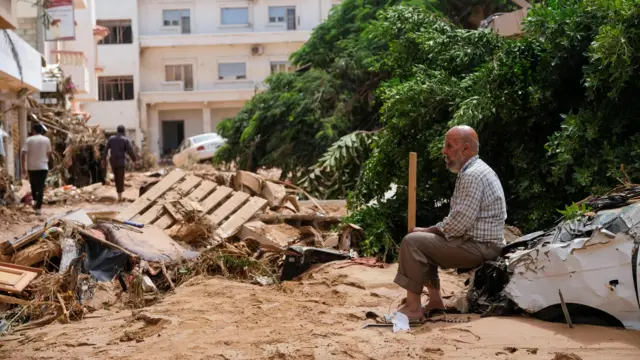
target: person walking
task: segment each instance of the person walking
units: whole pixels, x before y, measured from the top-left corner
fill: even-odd
[[[125,128],[122,124],[117,127],[117,134],[110,137],[104,149],[103,155],[102,166],[106,169],[106,160],[110,151],[110,164],[114,175],[118,197],[118,202],[122,201],[122,194],[124,191],[125,167],[127,153],[133,162],[137,164],[137,159],[132,147],[129,139],[125,135]]]
[[[46,129],[40,124],[33,125],[33,135],[28,137],[22,150],[21,157],[22,178],[26,178],[28,173],[28,178],[30,182],[32,195],[35,202],[34,207],[36,215],[41,215],[41,209],[43,200],[45,185],[49,169],[49,161],[52,150],[50,139],[43,135]]]

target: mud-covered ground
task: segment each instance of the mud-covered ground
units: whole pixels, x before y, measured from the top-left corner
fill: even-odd
[[[140,310],[124,310],[117,306],[95,312],[81,322],[66,325],[58,324],[5,337],[0,343],[0,358],[5,359],[292,359],[596,359],[636,359],[640,350],[639,332],[582,325],[569,330],[565,324],[548,323],[529,318],[518,317],[481,319],[474,315],[469,323],[432,323],[405,333],[394,334],[390,328],[362,329],[365,312],[371,310],[383,315],[399,304],[402,293],[392,282],[396,266],[384,269],[355,265],[341,268],[342,263],[331,263],[308,274],[304,280],[266,287],[246,284],[220,278],[193,278],[153,306]],[[455,292],[463,286],[463,278],[445,273],[442,277],[445,294]],[[466,319],[464,315],[453,316]]]
[[[70,324],[53,324],[43,328],[10,334],[0,339],[0,359],[127,359],[465,359],[640,359],[640,332],[582,325],[569,329],[566,324],[547,323],[527,317],[487,318],[471,317],[468,323],[430,323],[409,332],[394,334],[390,328],[362,328],[367,310],[383,315],[397,308],[404,293],[392,282],[397,266],[385,269],[331,262],[305,274],[302,280],[264,287],[216,277],[192,279],[166,295],[154,305],[140,310],[127,309],[114,298],[109,298],[113,305],[90,314],[84,320]],[[1,223],[0,239],[15,236],[38,223],[48,216],[79,208],[90,210],[120,210],[128,205],[104,201],[46,206],[42,217],[36,217],[30,209],[14,210],[0,214],[6,220]],[[447,297],[462,290],[465,278],[442,271],[441,280]],[[136,174],[132,174],[130,191],[134,196],[139,182]],[[467,315],[451,315],[450,318],[467,319]]]

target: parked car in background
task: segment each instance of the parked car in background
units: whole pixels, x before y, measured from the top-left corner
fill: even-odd
[[[173,157],[173,162],[175,166],[180,166],[187,162],[191,158],[196,161],[201,162],[209,160],[213,158],[220,147],[225,144],[226,140],[216,133],[208,133],[190,137],[184,140],[177,150],[176,154]]]

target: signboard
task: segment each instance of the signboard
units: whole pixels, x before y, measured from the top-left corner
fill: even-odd
[[[60,41],[75,40],[75,24],[73,0],[50,0],[45,3],[45,10],[50,21],[48,29],[45,29],[45,41]]]

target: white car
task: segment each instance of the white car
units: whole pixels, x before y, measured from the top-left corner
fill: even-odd
[[[200,162],[208,160],[213,158],[220,147],[226,143],[226,140],[216,133],[208,133],[190,137],[184,140],[173,157],[173,161],[174,165],[179,166],[183,165],[191,158],[196,161]]]

